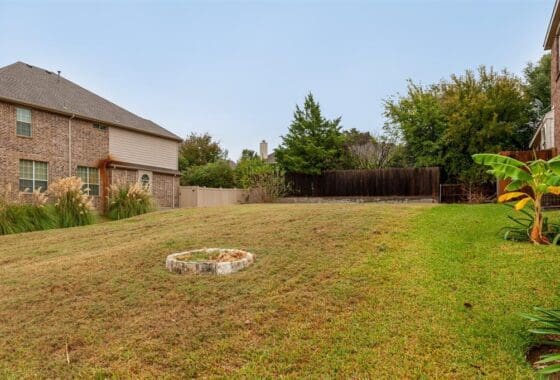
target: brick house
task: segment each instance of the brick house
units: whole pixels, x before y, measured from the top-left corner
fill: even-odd
[[[181,139],[177,136],[149,120],[140,117],[83,88],[55,73],[17,61],[13,64],[0,68],[0,191],[12,187],[12,196],[22,195],[24,199],[32,189],[44,189],[55,180],[69,176],[80,176],[85,183],[98,208],[102,207],[106,189],[110,184],[139,182],[149,186],[158,207],[178,207],[179,172],[178,167],[178,150]]]

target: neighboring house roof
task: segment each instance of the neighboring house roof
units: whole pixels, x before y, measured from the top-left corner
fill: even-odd
[[[276,155],[274,151],[273,153],[269,154],[266,160],[266,162],[272,164],[276,163]]]
[[[553,11],[548,27],[544,43],[545,50],[550,50],[552,48],[554,41],[560,22],[560,13],[559,6],[560,1],[556,0],[554,6]]]
[[[68,115],[72,115],[86,119],[126,129],[179,141],[183,139],[151,121],[140,117],[60,76],[56,73],[20,62],[15,63],[0,68],[0,99],[36,107]]]

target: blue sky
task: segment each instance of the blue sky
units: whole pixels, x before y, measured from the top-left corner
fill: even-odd
[[[287,131],[296,102],[301,104],[307,92],[312,91],[328,117],[342,116],[343,126],[379,133],[384,123],[382,100],[405,90],[407,78],[426,84],[482,64],[520,74],[526,63],[539,58],[554,0],[470,0],[424,1],[418,0],[352,1],[236,1],[82,2],[12,1],[0,0],[0,67],[20,60],[46,69],[62,71],[62,75],[104,97],[183,136],[191,132],[209,132],[218,139],[235,160],[244,147],[257,150],[260,139],[268,140],[272,148],[281,142],[280,136]]]

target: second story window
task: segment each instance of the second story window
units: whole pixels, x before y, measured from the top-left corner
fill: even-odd
[[[99,170],[98,168],[78,166],[77,171],[78,177],[82,180],[83,184],[83,188],[89,195],[94,196],[99,196]]]
[[[32,135],[32,125],[31,110],[22,108],[16,108],[16,133],[18,136],[31,137]]]

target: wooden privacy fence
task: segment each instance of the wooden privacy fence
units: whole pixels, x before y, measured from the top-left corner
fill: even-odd
[[[439,199],[440,172],[438,167],[430,167],[426,168],[394,168],[367,170],[341,170],[327,171],[321,175],[311,175],[288,173],[286,177],[290,196],[317,197],[427,197],[435,200]]]

